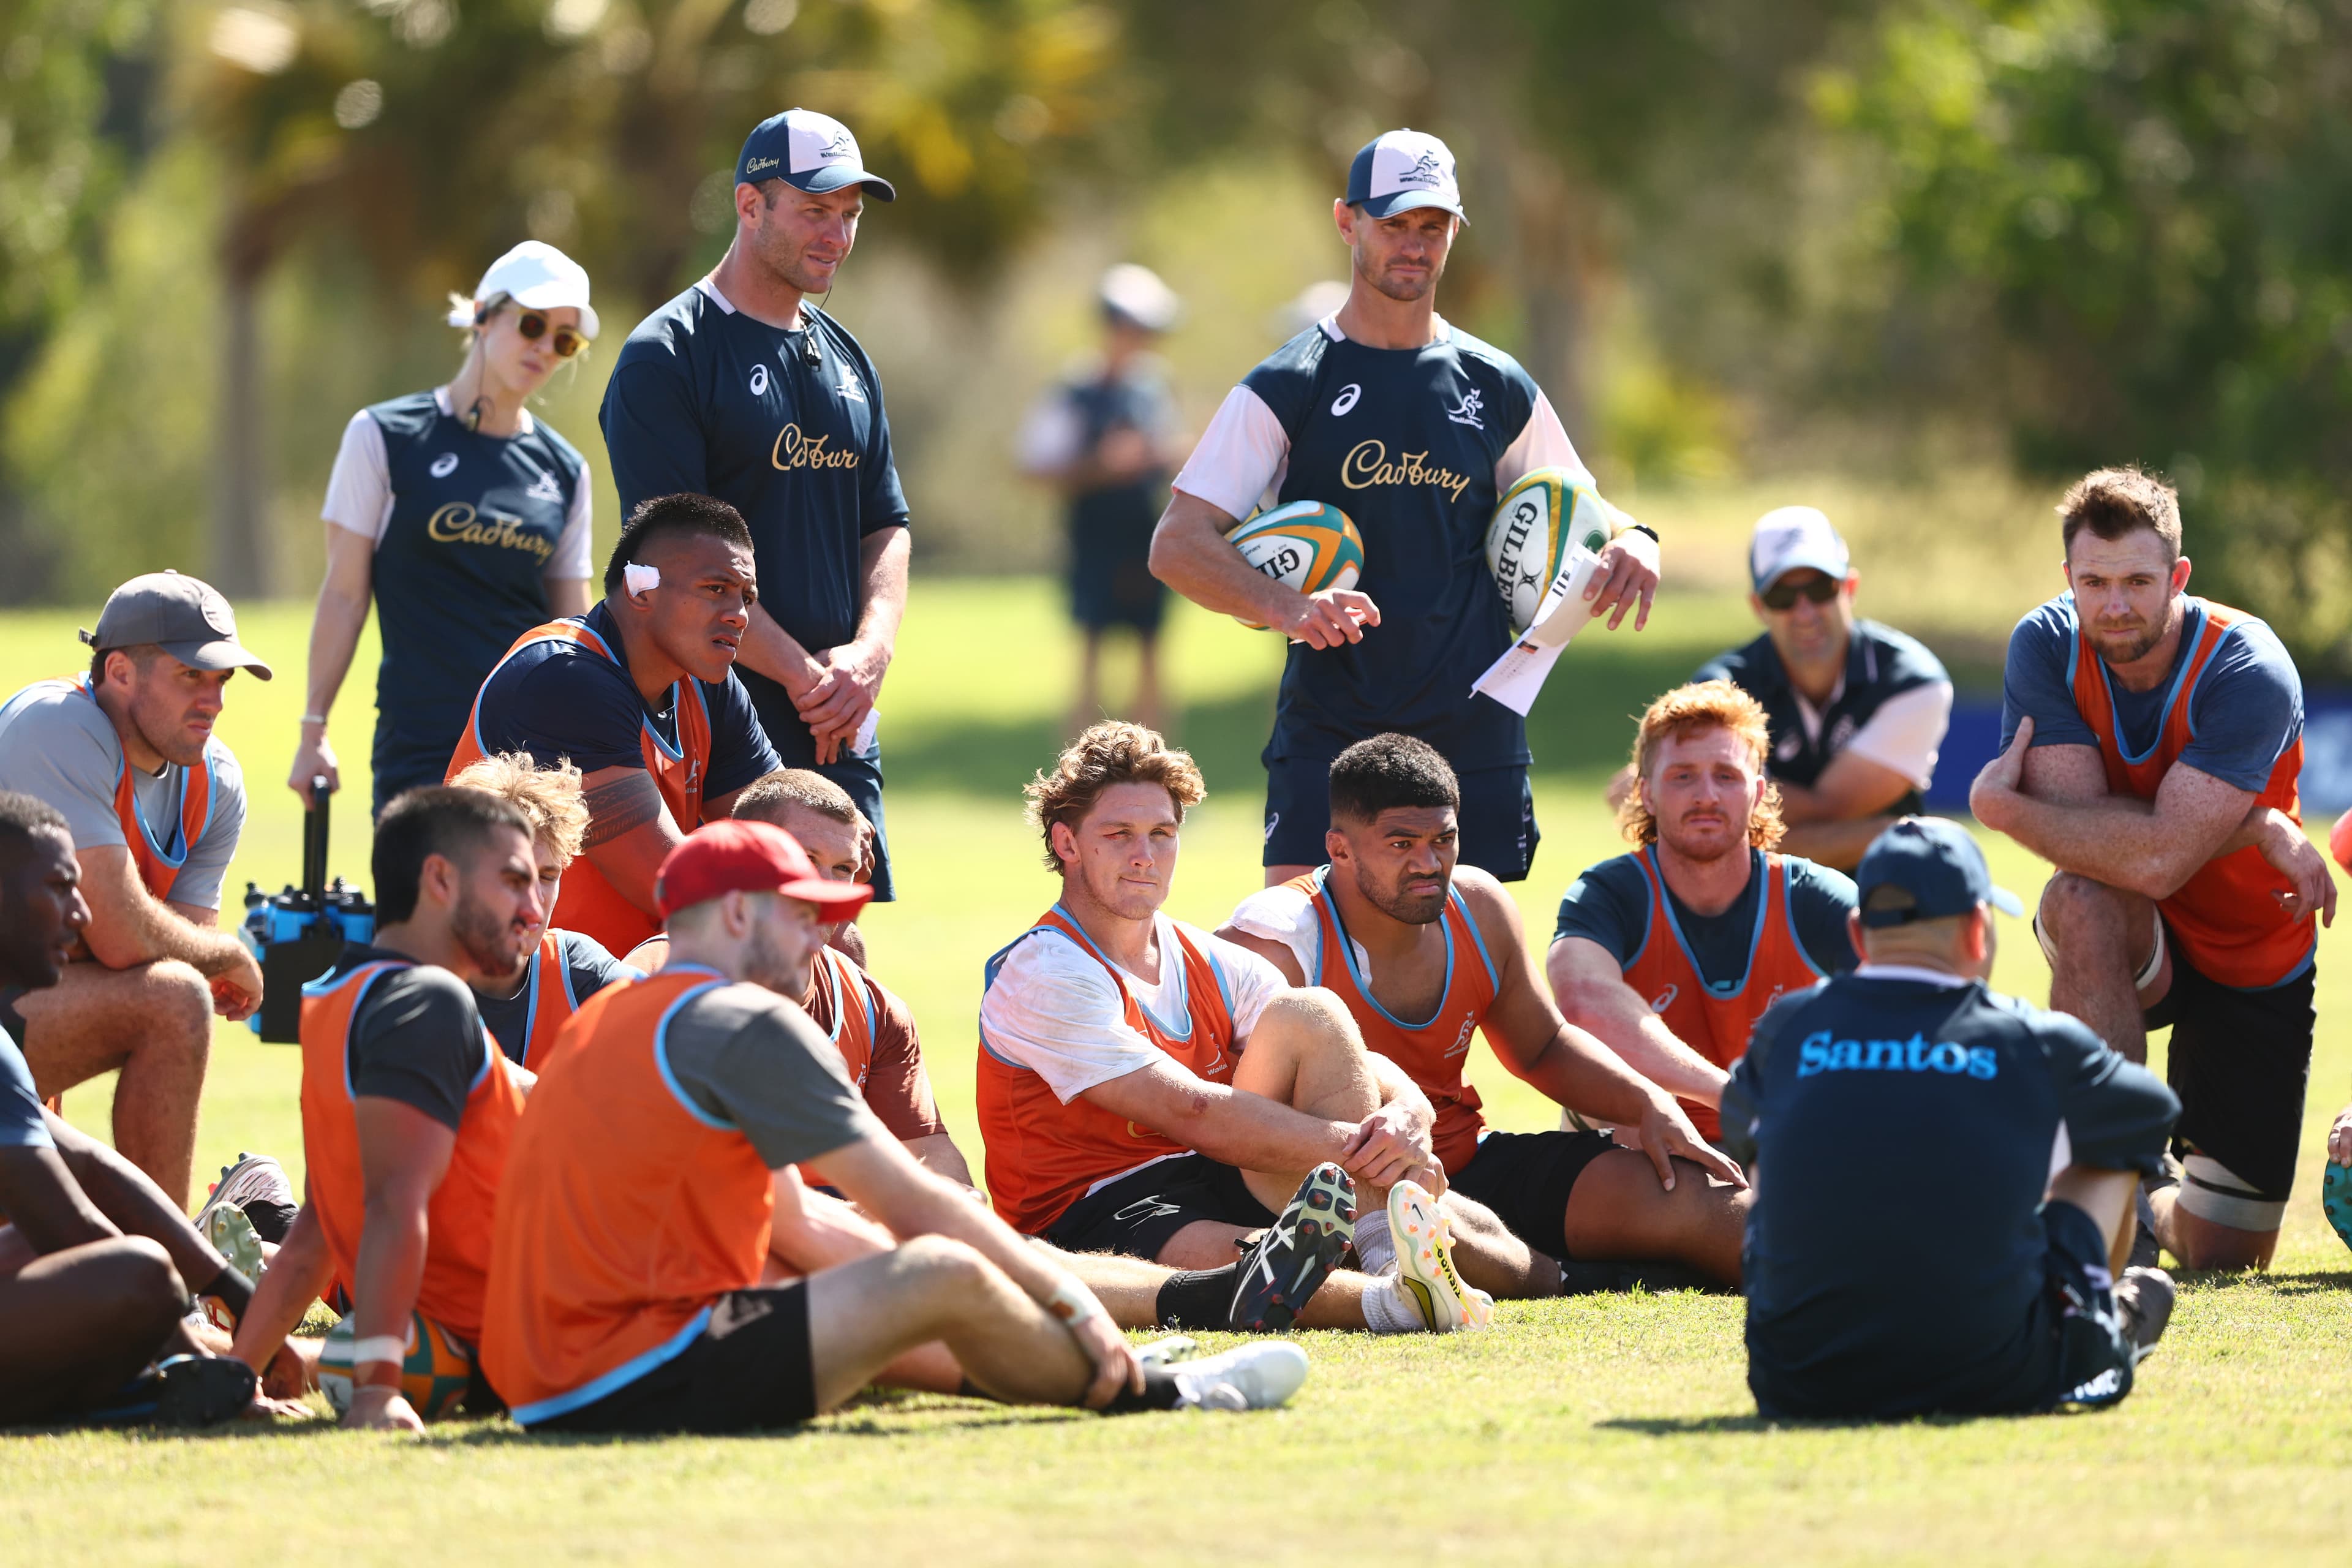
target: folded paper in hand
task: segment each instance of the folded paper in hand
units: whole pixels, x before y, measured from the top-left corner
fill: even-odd
[[[1577,544],[1550,585],[1531,626],[1474,684],[1473,693],[1484,693],[1523,716],[1528,713],[1550,669],[1572,637],[1591,617],[1582,596],[1601,565],[1598,555]]]

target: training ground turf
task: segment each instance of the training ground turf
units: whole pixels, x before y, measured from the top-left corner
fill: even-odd
[[[2164,1344],[2124,1407],[2094,1416],[1772,1430],[1759,1426],[1745,1387],[1738,1301],[1685,1294],[1503,1306],[1497,1332],[1443,1340],[1305,1334],[1314,1373],[1290,1410],[1267,1415],[1101,1418],[935,1399],[874,1399],[784,1437],[725,1441],[531,1440],[503,1421],[448,1423],[421,1443],[339,1433],[323,1423],[210,1440],[75,1433],[0,1436],[0,1563],[647,1561],[969,1563],[1082,1561],[1647,1563],[2343,1561],[2352,1520],[2352,1261],[2322,1220],[2316,1195],[2324,1127],[2352,1091],[2352,924],[2322,941],[2319,1037],[2297,1193],[2273,1274],[2190,1279]],[[944,1110],[975,1165],[971,1026],[982,960],[1046,906],[1054,889],[1018,819],[1017,786],[1055,744],[1069,660],[1055,595],[1040,582],[919,582],[884,710],[901,902],[865,917],[877,971],[917,1009]],[[1595,797],[1641,701],[1748,629],[1736,600],[1670,598],[1642,638],[1587,637],[1563,661],[1536,717],[1544,847],[1520,900],[1538,950],[1566,880],[1618,847]],[[1191,825],[1173,912],[1210,925],[1255,885],[1262,743],[1279,645],[1189,610],[1174,619],[1171,650],[1213,794]],[[298,871],[299,816],[282,784],[300,702],[307,605],[249,610],[245,639],[278,663],[274,685],[236,681],[222,732],[245,763],[256,809],[236,874],[274,888]],[[299,1177],[296,1053],[222,1026],[206,1090],[199,1181],[243,1147],[277,1152]],[[372,653],[364,647],[334,722],[347,782],[334,865],[362,881]],[[71,616],[0,618],[0,691],[79,665]],[[1553,1121],[1479,1046],[1472,1067],[1496,1125],[1533,1131]],[[2039,1000],[2046,977],[2029,931],[2007,922],[2000,980]],[[1969,1173],[1919,1170],[1917,1223],[1930,1231]],[[1996,874],[2031,900],[2044,870],[2004,841],[1990,845]],[[69,1094],[68,1113],[102,1132],[106,1087]]]

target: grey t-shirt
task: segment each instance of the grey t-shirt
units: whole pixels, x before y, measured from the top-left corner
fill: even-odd
[[[125,834],[113,803],[125,758],[111,721],[89,697],[61,683],[43,682],[21,690],[0,707],[0,789],[22,792],[52,805],[65,816],[77,849],[126,845]],[[241,771],[226,746],[215,738],[208,746],[213,782],[207,820],[192,845],[180,844],[180,814],[189,770],[168,763],[159,775],[131,770],[138,812],[156,847],[167,856],[185,853],[169,896],[170,901],[204,909],[219,909],[226,874],[240,837],[247,803]]]
[[[705,1113],[740,1131],[772,1170],[814,1160],[863,1138],[887,1140],[889,1133],[867,1109],[845,1074],[839,1053],[797,1005],[753,984],[735,983],[696,994],[668,1023],[662,1044],[669,1073],[683,1092]]]

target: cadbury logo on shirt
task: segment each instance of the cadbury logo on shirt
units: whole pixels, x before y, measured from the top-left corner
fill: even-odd
[[[780,432],[772,450],[772,466],[779,470],[787,471],[803,468],[854,468],[858,465],[860,455],[854,451],[833,451],[827,449],[831,436],[804,436],[796,424],[787,424]]]
[[[1954,1041],[1931,1043],[1916,1031],[1909,1039],[1834,1039],[1830,1031],[1821,1030],[1801,1040],[1797,1075],[1801,1079],[1826,1072],[1858,1070],[1885,1070],[1966,1076],[1988,1081],[1998,1076],[1998,1058],[1991,1047],[1964,1047]]]
[[[1416,486],[1425,484],[1448,491],[1450,500],[1458,500],[1470,480],[1469,476],[1425,461],[1427,452],[1403,453],[1393,462],[1388,458],[1385,444],[1376,438],[1360,442],[1347,455],[1341,466],[1341,482],[1349,489],[1362,489],[1381,486]]]
[[[451,502],[436,510],[428,520],[427,537],[435,542],[476,544],[525,551],[544,563],[552,556],[555,542],[539,532],[530,531],[521,519],[494,513],[483,519],[471,503]]]

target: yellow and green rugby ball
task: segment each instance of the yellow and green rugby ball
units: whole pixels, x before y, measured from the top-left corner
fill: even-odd
[[[1256,514],[1224,535],[1254,570],[1306,594],[1352,588],[1360,577],[1364,563],[1364,543],[1354,523],[1336,507],[1319,501],[1299,500]],[[1266,630],[1264,624],[1235,616],[1244,626]]]

